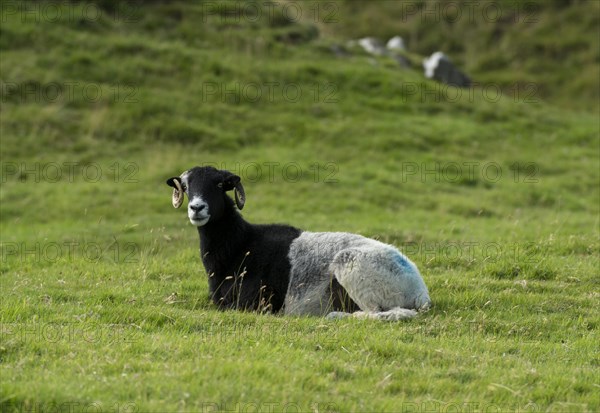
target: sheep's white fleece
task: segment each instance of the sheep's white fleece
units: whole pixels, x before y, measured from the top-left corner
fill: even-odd
[[[286,314],[301,314],[324,315],[330,311],[332,305],[328,290],[334,277],[363,311],[354,313],[355,317],[395,320],[412,317],[417,313],[411,309],[420,310],[427,309],[431,303],[427,288],[415,264],[393,246],[355,234],[335,232],[304,232],[292,242],[288,256],[291,266],[290,280],[284,308]],[[331,318],[344,316],[344,313],[330,313]]]

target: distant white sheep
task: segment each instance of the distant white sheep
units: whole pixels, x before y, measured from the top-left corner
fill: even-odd
[[[384,55],[388,52],[378,39],[371,37],[365,37],[367,38],[362,38],[358,40],[358,44],[367,52],[371,54],[378,55]]]
[[[386,43],[386,48],[390,50],[401,51],[405,51],[406,49],[404,41],[402,37],[398,36],[394,36],[388,40],[387,45]]]
[[[432,54],[430,57],[423,60],[423,65],[426,77],[432,79],[451,85],[459,87],[469,87],[471,84],[471,79],[459,70],[444,53],[439,51]]]

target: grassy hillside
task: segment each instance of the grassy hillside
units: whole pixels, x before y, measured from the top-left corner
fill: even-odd
[[[547,1],[541,0],[522,2],[510,0],[494,0],[449,2],[440,0],[418,1],[399,1],[389,0],[366,2],[345,0],[325,3],[320,9],[320,17],[316,22],[325,33],[339,40],[372,36],[386,40],[398,34],[404,38],[409,51],[427,56],[436,51],[443,51],[472,76],[474,82],[482,87],[500,87],[509,97],[532,101],[547,100],[568,109],[590,110],[598,114],[600,98],[598,86],[598,75],[600,68],[600,38],[597,31],[600,26],[600,2],[584,0]],[[312,13],[307,16],[315,21]],[[292,7],[288,13],[293,16]]]
[[[530,26],[502,23],[497,50],[489,46],[497,24],[421,26],[413,15],[395,25],[396,2],[279,3],[273,8],[238,2],[146,2],[142,4],[105,1],[97,3],[4,2],[0,26],[1,286],[0,401],[3,411],[219,411],[572,411],[599,411],[598,386],[600,150],[598,108],[598,8],[596,2],[539,3],[539,22]],[[172,210],[166,179],[190,167],[210,163],[239,173],[248,193],[244,217],[252,222],[286,222],[310,230],[354,231],[398,246],[420,267],[435,307],[411,322],[389,324],[355,320],[335,321],[216,311],[207,298],[206,276],[199,260],[197,234],[182,210]],[[414,58],[442,48],[475,78],[487,82],[537,82],[545,93],[539,100],[491,94],[481,88],[457,90],[424,80],[420,70],[402,70],[390,59],[356,54],[336,58],[329,47],[366,34],[385,38],[398,33],[405,36]],[[290,4],[303,10],[302,18],[290,17]],[[569,39],[580,45],[567,53]],[[576,83],[567,80],[572,74],[582,74]]]

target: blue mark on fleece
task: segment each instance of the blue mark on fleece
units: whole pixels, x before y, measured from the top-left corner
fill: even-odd
[[[403,271],[412,272],[414,272],[415,269],[413,264],[407,260],[407,258],[395,251],[392,253],[393,257],[392,258],[395,263],[400,266]]]

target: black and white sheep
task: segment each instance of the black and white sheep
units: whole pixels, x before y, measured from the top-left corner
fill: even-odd
[[[393,246],[355,234],[336,232],[308,232],[286,225],[253,225],[244,220],[236,209],[242,210],[245,202],[245,194],[240,177],[228,171],[207,167],[194,167],[178,176],[168,179],[167,184],[173,188],[173,206],[179,208],[183,201],[183,193],[188,194],[188,218],[199,232],[201,257],[207,273],[211,298],[221,308],[258,310],[298,315],[327,315],[332,318],[349,316],[389,320],[398,320],[416,316],[416,310],[426,310],[431,304],[427,288],[415,264]],[[225,194],[234,189],[235,202]]]

